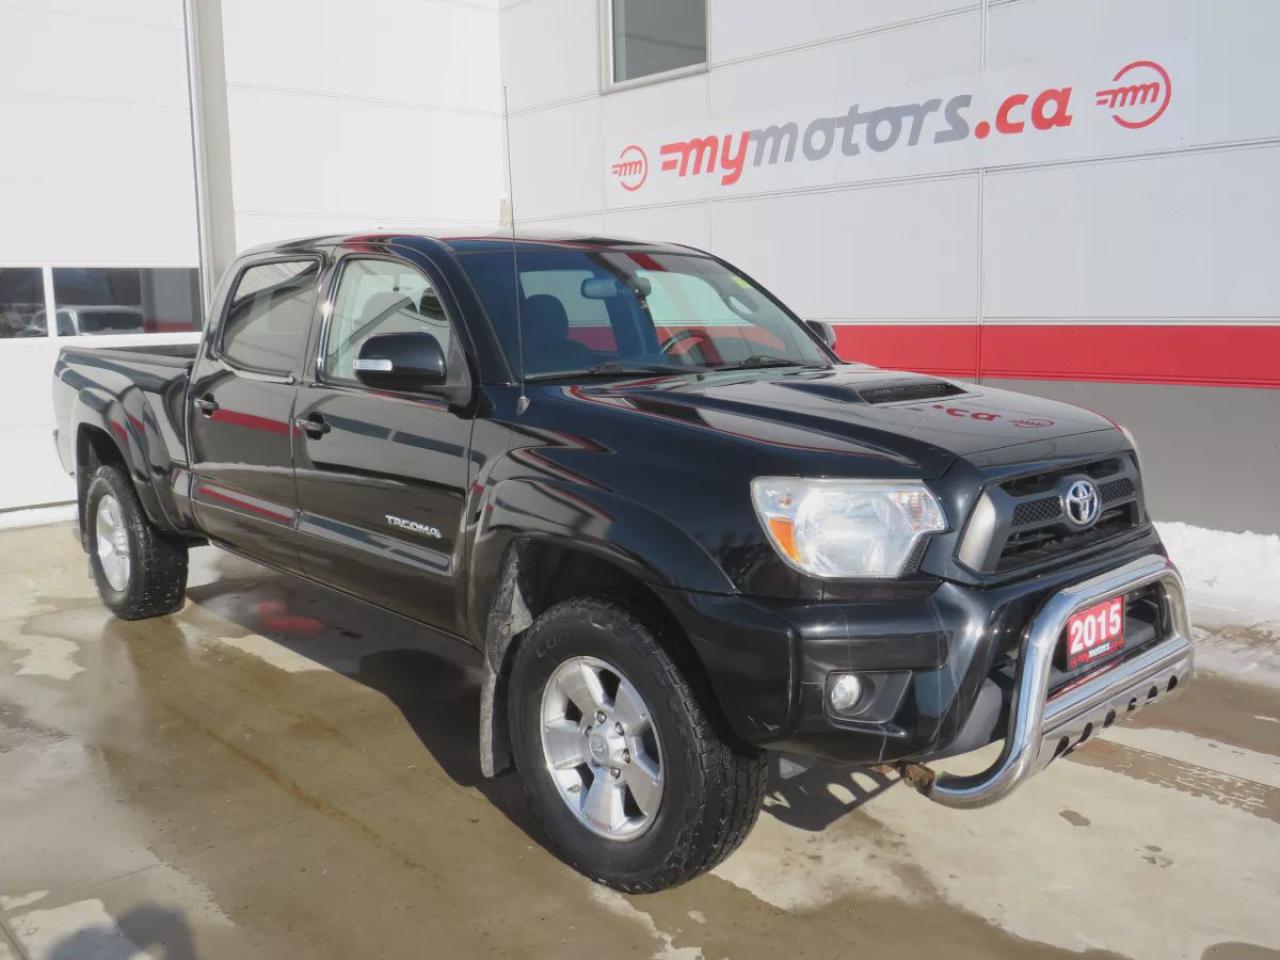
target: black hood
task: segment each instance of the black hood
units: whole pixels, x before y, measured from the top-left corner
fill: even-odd
[[[818,371],[793,369],[720,372],[702,376],[658,377],[576,387],[571,392],[578,399],[611,406],[618,410],[696,425],[724,439],[735,439],[783,453],[781,447],[811,454],[858,453],[914,466],[923,476],[939,476],[957,457],[997,464],[1017,458],[1017,452],[995,457],[992,452],[1037,443],[1037,459],[1048,441],[1116,428],[1106,417],[1067,404],[985,386],[852,365]]]

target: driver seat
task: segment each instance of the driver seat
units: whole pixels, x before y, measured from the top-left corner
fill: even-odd
[[[523,324],[525,372],[530,373],[543,373],[587,368],[595,364],[595,355],[584,345],[569,338],[569,323],[565,307],[558,297],[550,294],[537,294],[523,298],[521,306],[521,320]]]

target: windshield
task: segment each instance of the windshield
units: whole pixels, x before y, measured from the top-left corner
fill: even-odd
[[[513,367],[531,379],[660,371],[689,372],[752,366],[827,366],[830,360],[799,322],[752,282],[706,256],[591,249],[521,249],[515,266],[509,249],[505,252],[476,252],[458,257],[494,324]],[[515,327],[515,277],[518,268],[524,363],[518,361]]]

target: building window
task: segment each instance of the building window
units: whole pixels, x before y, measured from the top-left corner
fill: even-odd
[[[42,270],[38,268],[0,268],[0,339],[39,337],[47,336]]]
[[[55,302],[56,334],[62,336],[178,332],[200,330],[200,300],[198,271],[190,268],[54,268],[52,272]]]
[[[611,82],[615,84],[681,71],[707,63],[707,29],[705,0],[608,0],[610,7]]]

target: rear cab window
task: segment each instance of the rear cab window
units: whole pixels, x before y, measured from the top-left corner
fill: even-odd
[[[306,349],[317,299],[316,293],[321,264],[317,258],[251,264],[241,272],[228,304],[221,333],[220,351],[225,360],[236,366],[259,372],[284,376],[293,372]]]

